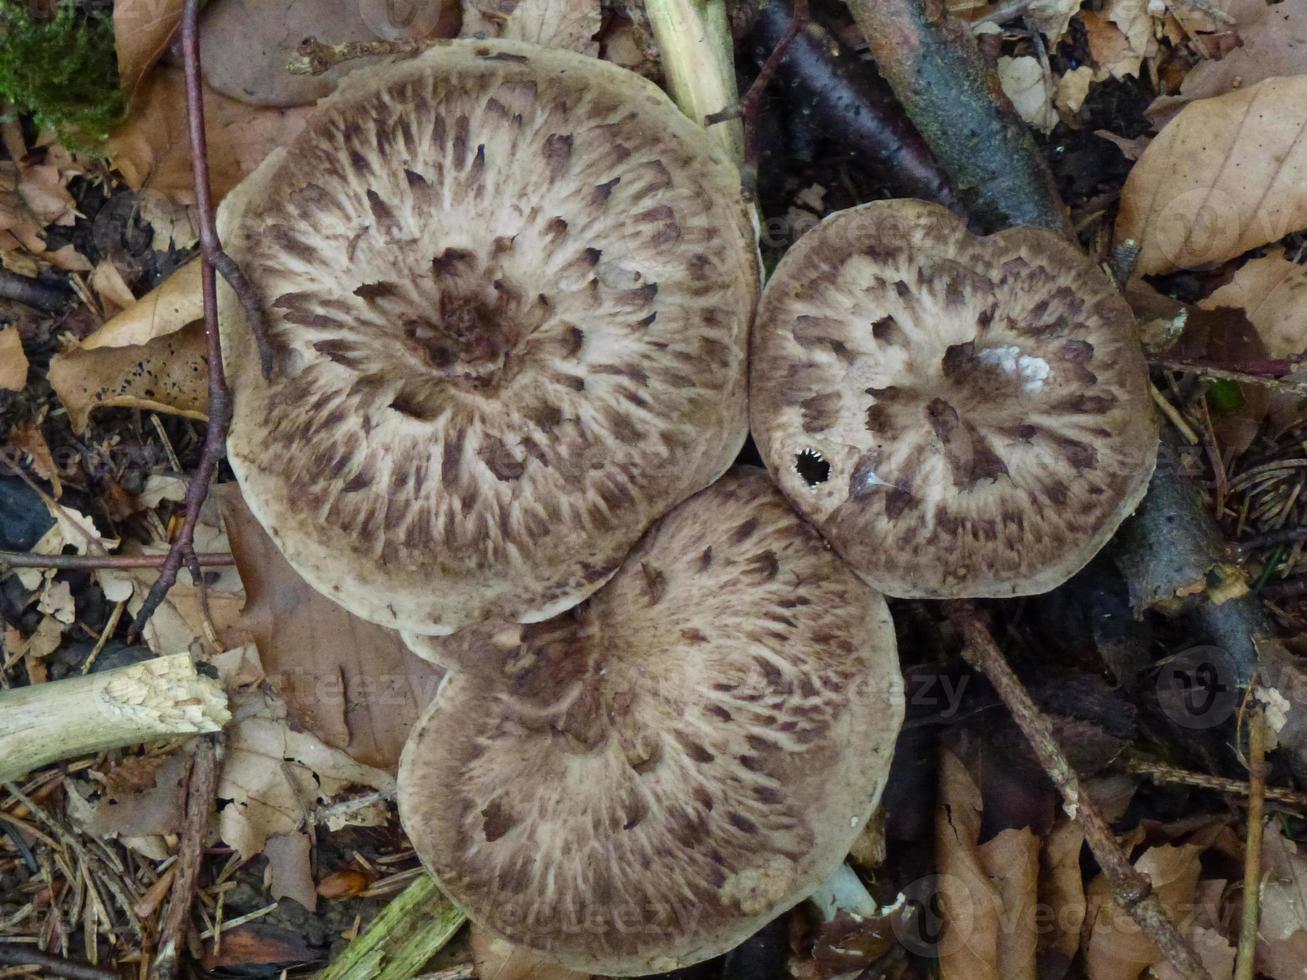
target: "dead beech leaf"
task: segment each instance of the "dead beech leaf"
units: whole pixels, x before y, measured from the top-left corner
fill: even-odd
[[[93,350],[75,349],[54,356],[50,361],[49,382],[69,413],[70,421],[75,432],[85,432],[93,409],[109,406],[142,408],[204,420],[208,406],[205,332],[201,323],[191,325],[176,333],[159,337],[141,346],[107,347]]]
[[[1083,65],[1064,74],[1057,82],[1055,96],[1055,103],[1058,109],[1071,114],[1078,113],[1085,101],[1094,77],[1094,70],[1091,66]]]
[[[1251,87],[1188,105],[1149,146],[1126,180],[1116,230],[1118,240],[1133,239],[1141,243],[1138,271],[1143,274],[1167,273],[1222,262],[1307,226],[1307,141],[1301,138],[1307,123],[1307,77],[1272,78]]]
[[[145,75],[166,50],[180,23],[183,4],[182,0],[114,0],[112,17],[120,83],[125,94],[130,98]]]
[[[408,652],[396,633],[354,617],[307,585],[292,569],[247,508],[235,483],[215,487],[247,598],[237,629],[254,638],[264,667],[285,700],[293,722],[366,765],[393,770],[412,724],[433,697],[444,671]]]
[[[131,304],[82,341],[81,350],[87,350],[145,345],[154,339],[174,333],[203,319],[203,303],[201,289],[201,264],[197,261],[184,265],[147,294]]]
[[[108,158],[133,190],[155,189],[177,204],[194,204],[189,145],[187,137],[183,78],[180,70],[169,68],[154,71],[141,83],[133,110],[125,122],[115,129],[103,147]],[[282,109],[252,107],[207,89],[204,96],[211,183],[216,203],[272,150],[288,142],[302,127],[310,108]]]
[[[1133,48],[1128,37],[1109,18],[1106,12],[1098,12],[1087,10],[1081,12],[1079,19],[1085,30],[1088,45],[1092,59],[1097,67],[1096,80],[1102,80],[1109,76],[1119,79],[1138,75],[1142,62],[1142,54]]]
[[[592,56],[598,54],[598,42],[594,39],[600,30],[602,18],[599,0],[463,0],[463,17],[462,36],[480,35],[532,42],[543,46],[568,49]]]
[[[19,332],[17,326],[0,327],[0,389],[16,392],[20,392],[26,387],[29,364],[23,349]]]
[[[1083,0],[1035,0],[1029,6],[1025,15],[1026,20],[1047,37],[1050,42],[1056,43],[1068,29],[1070,21],[1080,8]]]
[[[51,484],[53,496],[57,499],[62,496],[62,485],[59,471],[47,442],[37,422],[31,419],[11,426],[8,438],[9,447],[18,452],[26,454],[32,469],[37,475]],[[3,361],[3,343],[0,343],[0,362]]]
[[[296,833],[309,819],[314,808],[354,785],[389,791],[394,779],[384,771],[361,765],[339,750],[333,749],[306,732],[291,730],[285,704],[267,684],[232,697],[233,722],[228,726],[226,754],[218,783],[217,798],[228,801],[218,812],[220,837],[246,857],[262,852],[269,837]]]
[[[267,840],[263,850],[268,861],[266,872],[269,894],[274,900],[286,897],[293,899],[310,912],[316,911],[317,895],[312,876],[311,863],[311,838],[303,831],[298,829],[287,833],[271,835]]]
[[[1062,813],[1051,831],[1043,840],[1041,851],[1041,871],[1038,889],[1039,906],[1051,912],[1039,928],[1039,961],[1042,967],[1041,976],[1062,977],[1069,969],[1079,949],[1086,908],[1085,894],[1080,862],[1084,839],[1082,827]]]
[[[1022,119],[1028,124],[1046,134],[1057,124],[1058,118],[1053,105],[1053,92],[1039,60],[1031,56],[1011,57],[1003,56],[998,59],[997,72],[1002,88]]]
[[[587,980],[591,975],[573,971],[546,959],[531,951],[517,946],[473,923],[470,925],[469,938],[476,975],[481,980]]]
[[[129,773],[118,774],[119,769],[130,768],[132,778],[145,760],[130,758],[108,774],[110,780],[92,810],[86,825],[86,831],[97,836],[136,837],[146,835],[165,835],[175,833],[182,822],[185,780],[191,756],[184,752],[175,752],[170,755],[149,760],[155,764],[149,768],[148,777],[130,785],[121,777]]]
[[[108,260],[103,260],[95,266],[90,279],[90,284],[99,298],[105,313],[110,316],[133,305],[136,300],[133,293],[114,264]]]
[[[1033,980],[1035,973],[1036,924],[1037,839],[1029,829],[1003,831],[982,846],[978,844],[982,803],[979,787],[955,754],[943,751],[940,766],[940,797],[936,812],[936,854],[940,911],[944,927],[937,946],[941,975],[944,980]]]
[[[1229,307],[1243,310],[1256,329],[1271,356],[1277,358],[1291,358],[1307,350],[1307,267],[1288,260],[1283,250],[1278,248],[1249,261],[1237,271],[1231,281],[1214,292],[1199,304],[1206,309]]]
[[[1307,962],[1307,858],[1301,853],[1302,847],[1285,837],[1278,823],[1272,821],[1265,827],[1263,849],[1263,876],[1261,886],[1261,919],[1258,938],[1258,967],[1275,980],[1297,980],[1303,976],[1303,964]]]

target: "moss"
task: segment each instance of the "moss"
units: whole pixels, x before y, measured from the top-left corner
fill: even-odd
[[[52,127],[64,142],[86,149],[100,142],[122,115],[124,106],[118,83],[112,22],[88,17],[78,12],[72,2],[62,2],[54,19],[45,22],[32,17],[23,6],[8,0],[0,0],[0,97],[9,101],[19,112],[30,114],[38,125]]]

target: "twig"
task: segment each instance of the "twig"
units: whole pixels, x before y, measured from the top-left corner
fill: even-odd
[[[1282,528],[1250,537],[1240,542],[1236,546],[1237,554],[1245,556],[1258,550],[1279,545],[1307,541],[1307,527]]]
[[[923,198],[956,209],[958,205],[951,184],[920,134],[902,112],[889,87],[870,64],[826,26],[820,11],[811,11],[809,21],[795,37],[780,65],[783,97],[791,108],[789,120],[792,126],[809,126],[816,132],[836,138],[862,159],[880,165],[878,176],[894,196]],[[786,0],[765,0],[758,10],[745,14],[755,59],[766,59],[796,21]]]
[[[68,304],[71,296],[57,288],[27,277],[0,270],[0,300],[10,300],[44,312],[55,312]]]
[[[1154,367],[1197,375],[1201,377],[1230,380],[1267,387],[1300,395],[1307,395],[1307,380],[1293,380],[1284,376],[1302,370],[1302,366],[1289,361],[1270,361],[1244,362],[1232,367],[1203,361],[1190,361],[1149,355],[1148,361]]]
[[[1195,772],[1141,758],[1127,758],[1124,763],[1126,769],[1130,772],[1146,776],[1155,782],[1163,784],[1176,784],[1241,796],[1248,796],[1251,786],[1245,781]],[[1307,811],[1307,793],[1285,788],[1267,786],[1263,785],[1264,801],[1301,811]]]
[[[1246,716],[1249,734],[1248,770],[1249,774],[1248,793],[1249,798],[1242,916],[1234,976],[1234,980],[1253,980],[1259,924],[1262,844],[1267,771],[1266,754],[1266,729],[1263,706],[1253,698]]]
[[[200,227],[201,277],[208,360],[209,421],[200,462],[186,492],[183,524],[128,634],[133,641],[175,583],[183,561],[191,567],[196,582],[200,577],[193,547],[194,535],[201,509],[220,458],[224,455],[226,436],[231,416],[230,395],[225,376],[218,320],[215,268],[224,261],[214,221],[208,166],[197,22],[199,0],[185,0],[181,25],[181,35],[186,91],[187,118],[198,223]],[[239,277],[228,280],[240,296],[239,281],[248,289],[248,282]],[[266,367],[267,353],[260,353]]]
[[[308,37],[300,43],[295,57],[287,64],[286,69],[290,74],[317,76],[344,62],[371,57],[402,56],[413,56],[438,42],[434,40],[413,40],[407,39],[364,41],[352,41],[335,44],[328,44],[320,41],[315,37]]]
[[[351,941],[336,959],[318,976],[317,980],[396,980],[412,976],[453,937],[466,920],[464,914],[449,902],[429,875],[424,873],[399,895],[390,901],[364,932]]]
[[[150,555],[44,555],[22,552],[0,551],[0,569],[27,568],[73,570],[153,568],[162,566],[168,559],[168,554]],[[199,566],[230,566],[235,564],[234,556],[226,553],[196,553],[193,558]]]
[[[49,975],[68,978],[72,980],[120,980],[119,974],[87,964],[73,961],[45,953],[26,944],[4,942],[0,944],[0,964],[16,966],[21,965],[39,966]]]
[[[742,169],[747,189],[752,192],[756,186],[759,149],[760,116],[767,87],[780,68],[792,44],[806,25],[809,18],[809,0],[794,0],[789,22],[777,38],[771,52],[761,66],[757,75],[739,103],[739,112],[743,123],[745,136],[744,157]]]
[[[885,79],[953,181],[969,213],[987,232],[1014,225],[1042,226],[1074,240],[1074,231],[1052,175],[1031,134],[1001,90],[991,64],[983,56],[968,27],[950,17],[942,0],[848,0],[849,6]]]
[[[1050,723],[1034,703],[1026,689],[1006,661],[973,603],[961,601],[948,603],[948,617],[963,636],[963,657],[986,676],[1029,742],[1049,778],[1060,793],[1067,811],[1081,824],[1087,842],[1111,886],[1114,898],[1183,978],[1212,979],[1188,941],[1183,937],[1152,889],[1151,882],[1130,863],[1091,797],[1084,791],[1075,772],[1054,737]]]
[[[213,808],[217,782],[217,756],[214,741],[209,737],[201,737],[198,741],[187,780],[184,820],[169,903],[160,927],[158,949],[153,968],[153,976],[162,980],[175,976],[181,950],[185,948],[186,932],[195,895],[198,875],[204,852],[204,838]],[[188,0],[188,5],[197,1]]]

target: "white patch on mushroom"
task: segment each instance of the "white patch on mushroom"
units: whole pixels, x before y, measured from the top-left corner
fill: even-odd
[[[1020,348],[1016,346],[987,348],[979,352],[978,358],[984,364],[997,368],[1007,374],[1019,378],[1024,393],[1035,394],[1042,390],[1044,383],[1051,375],[1051,368],[1047,361],[1042,358],[1022,354]]]

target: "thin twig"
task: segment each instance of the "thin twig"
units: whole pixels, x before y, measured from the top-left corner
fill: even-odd
[[[1288,528],[1282,528],[1250,537],[1238,543],[1236,547],[1239,554],[1245,556],[1264,548],[1307,541],[1307,527],[1300,526]]]
[[[1044,769],[1062,797],[1066,809],[1079,821],[1088,844],[1110,885],[1114,897],[1182,977],[1211,980],[1210,974],[1163,907],[1148,878],[1136,869],[1122,851],[1107,821],[1081,786],[1079,779],[1054,737],[1050,723],[1034,703],[1021,681],[1006,661],[973,603],[958,601],[947,604],[949,618],[963,636],[963,656],[988,679],[1026,737]]]
[[[743,122],[745,134],[744,160],[742,170],[747,189],[752,192],[756,183],[760,146],[761,112],[767,87],[779,69],[791,45],[807,23],[809,16],[809,0],[794,0],[790,22],[778,40],[747,91],[739,101],[739,113]]]
[[[119,974],[87,964],[69,960],[42,952],[34,947],[27,944],[0,942],[0,965],[28,965],[41,967],[48,975],[69,978],[73,980],[120,980]]]
[[[44,555],[22,552],[0,551],[0,569],[27,568],[73,570],[155,568],[164,565],[168,559],[168,554],[148,555]],[[193,558],[200,566],[232,566],[235,562],[233,555],[226,553],[196,553]]]
[[[9,300],[45,312],[55,312],[67,305],[71,298],[71,294],[36,280],[0,269],[0,300]]]
[[[1124,763],[1126,769],[1130,772],[1145,776],[1160,784],[1178,784],[1211,791],[1242,796],[1248,796],[1250,787],[1248,782],[1191,771],[1141,758],[1127,758]],[[1307,813],[1307,793],[1285,788],[1265,786],[1263,781],[1264,798],[1267,802]]]
[[[186,933],[196,892],[198,876],[204,852],[204,838],[213,808],[217,784],[217,760],[215,744],[210,737],[200,737],[196,748],[187,780],[184,820],[169,903],[160,927],[158,949],[154,965],[154,977],[165,979],[176,975],[179,956],[186,944]],[[197,0],[188,0],[188,4],[194,4]]]
[[[1255,972],[1255,958],[1259,925],[1262,846],[1267,773],[1266,752],[1266,729],[1263,706],[1254,700],[1246,716],[1249,734],[1248,769],[1249,773],[1248,792],[1249,797],[1242,916],[1234,976],[1234,980],[1253,980]]]
[[[1200,361],[1188,361],[1164,357],[1149,356],[1148,361],[1153,367],[1180,372],[1195,374],[1201,377],[1230,380],[1281,390],[1301,395],[1307,395],[1307,380],[1292,379],[1285,376],[1301,370],[1303,366],[1292,361],[1276,360],[1245,362],[1230,366]]]
[[[183,562],[188,563],[197,582],[200,578],[193,547],[195,529],[219,460],[224,455],[226,438],[231,415],[230,394],[225,377],[219,328],[215,272],[216,265],[224,262],[214,220],[209,175],[197,25],[199,0],[185,0],[181,26],[181,36],[186,92],[187,119],[200,237],[202,293],[207,342],[209,406],[209,421],[200,462],[187,490],[183,523],[157,578],[132,625],[128,637],[134,640],[174,584]]]

